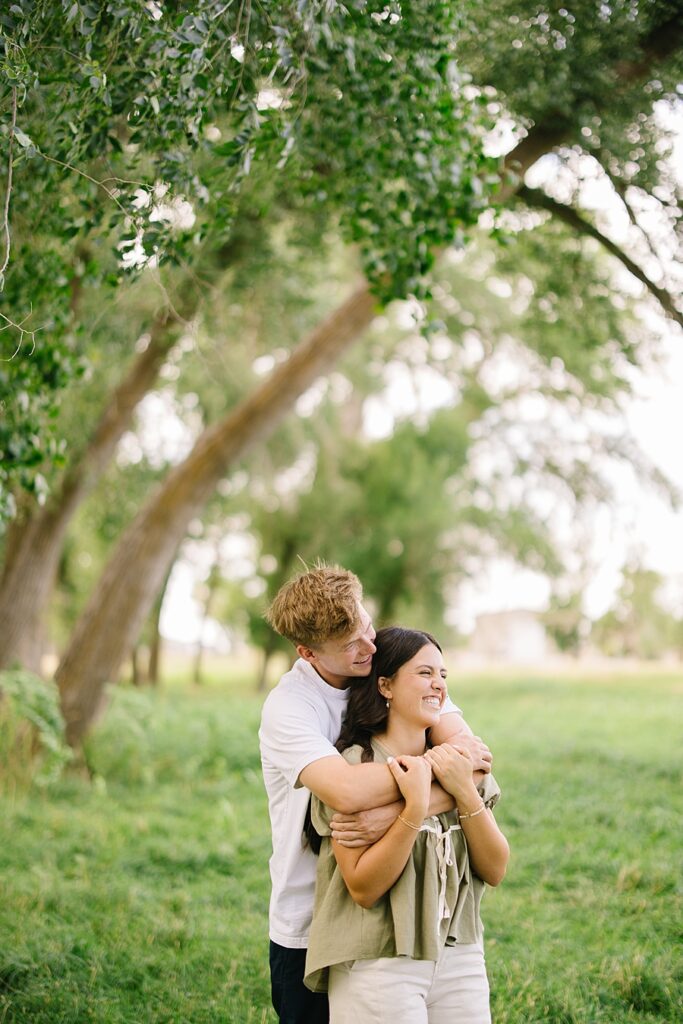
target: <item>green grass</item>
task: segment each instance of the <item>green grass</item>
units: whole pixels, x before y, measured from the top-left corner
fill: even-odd
[[[157,694],[120,690],[87,751],[92,780],[74,770],[46,790],[4,787],[0,802],[0,1024],[94,1023],[111,1024],[272,1024],[267,973],[268,825],[256,740],[260,700],[214,684],[198,691],[176,685]],[[680,849],[683,685],[673,677],[639,675],[618,679],[469,678],[454,685],[454,695],[494,751],[496,773],[505,793],[496,813],[514,852],[507,878],[483,903],[495,1024],[671,1024],[683,1020]]]

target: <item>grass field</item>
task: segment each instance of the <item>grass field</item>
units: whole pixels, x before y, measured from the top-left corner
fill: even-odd
[[[272,1021],[267,978],[268,824],[255,738],[261,701],[217,685],[194,691],[176,685],[158,694],[120,689],[87,751],[93,780],[73,770],[46,790],[14,786],[5,776],[0,801],[0,1024],[245,1024]],[[495,751],[495,771],[505,793],[496,814],[514,850],[507,878],[483,903],[495,1024],[679,1024],[683,1019],[681,888],[683,682],[672,675],[642,674],[618,678],[469,677],[451,688],[470,721]]]

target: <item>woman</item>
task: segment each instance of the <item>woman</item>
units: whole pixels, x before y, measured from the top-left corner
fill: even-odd
[[[315,991],[329,990],[331,1024],[389,1024],[489,1024],[490,1016],[479,907],[485,883],[497,885],[504,875],[510,850],[490,811],[500,795],[496,781],[488,774],[478,788],[473,783],[471,755],[448,745],[428,749],[426,732],[439,721],[439,711],[446,695],[446,672],[440,647],[432,635],[419,631],[392,627],[378,631],[370,679],[354,681],[338,748],[350,763],[373,760],[387,763],[406,803],[403,811],[384,836],[371,846],[347,849],[331,839],[329,822],[334,810],[312,797],[311,821],[322,840],[316,890],[316,902],[307,955],[305,984]],[[455,810],[426,819],[432,776],[455,798]]]

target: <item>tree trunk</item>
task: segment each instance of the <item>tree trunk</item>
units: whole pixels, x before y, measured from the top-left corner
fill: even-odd
[[[45,615],[55,584],[66,532],[79,505],[93,488],[108,464],[123,433],[130,425],[135,407],[153,384],[160,368],[176,339],[182,319],[165,309],[155,318],[150,331],[150,340],[145,350],[137,355],[124,378],[113,393],[87,447],[66,472],[59,488],[44,508],[31,507],[11,528],[8,538],[6,559],[0,585],[0,670],[16,661],[36,672],[40,671]]]
[[[207,589],[202,615],[202,619],[194,664],[193,677],[194,684],[198,686],[202,685],[202,678],[203,658],[206,648],[204,643],[206,628],[211,613],[221,577],[218,554],[216,552],[216,558],[210,570],[206,585]]]
[[[175,559],[171,563],[159,593],[154,603],[150,620],[149,656],[148,673],[148,684],[155,687],[159,686],[161,679],[161,656],[163,643],[160,631],[160,621],[162,608]]]
[[[148,684],[152,687],[159,687],[161,680],[161,658],[163,645],[163,641],[159,629],[159,618],[155,616],[154,623],[155,629],[150,641],[149,651]]]
[[[262,650],[263,655],[259,675],[257,681],[256,692],[260,694],[265,692],[267,688],[267,671],[272,657],[275,652],[277,645],[276,635],[273,632],[268,638]]]
[[[137,688],[141,687],[144,683],[144,671],[141,663],[143,659],[141,656],[144,649],[142,645],[136,644],[132,649],[130,658],[131,660],[131,684]]]

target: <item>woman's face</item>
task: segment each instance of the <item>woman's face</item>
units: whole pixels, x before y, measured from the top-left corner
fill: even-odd
[[[397,715],[426,729],[438,723],[440,716],[440,711],[446,697],[446,670],[441,652],[432,644],[426,644],[415,656],[405,663],[401,667],[391,680],[383,678],[379,680],[381,693],[389,700],[390,716]]]

